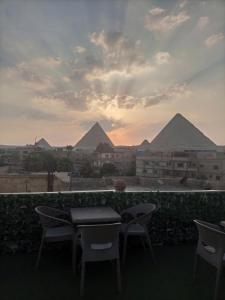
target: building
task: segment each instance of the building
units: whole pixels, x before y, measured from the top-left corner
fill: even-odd
[[[186,177],[189,178],[197,178],[197,170],[196,155],[191,153],[181,152],[150,152],[148,153],[144,153],[138,156],[136,160],[136,176],[146,176],[156,178],[166,178],[170,177],[175,178],[177,177],[182,178]]]
[[[100,144],[96,149],[94,156],[93,166],[99,168],[100,168],[105,164],[113,164],[118,172],[119,175],[135,175],[135,159],[136,159],[134,151],[131,147],[111,147],[107,144]]]

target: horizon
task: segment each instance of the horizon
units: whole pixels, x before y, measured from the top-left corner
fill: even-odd
[[[211,138],[207,136],[189,120],[185,118],[182,114],[178,113],[172,117],[160,130],[154,137],[150,140],[146,138],[143,140],[138,144],[126,145],[128,144],[116,144],[111,140],[112,144],[113,142],[113,147],[118,147],[122,146],[129,147],[134,147],[139,146],[144,142],[146,141],[150,144],[157,138],[166,127],[173,122],[179,120],[184,120],[188,123],[192,125],[195,129],[212,142],[217,146],[221,146],[224,147],[225,145],[219,145],[215,143],[214,142]],[[17,145],[13,144],[3,145],[5,144],[0,144],[0,146],[32,146],[38,143],[42,140],[43,140],[48,143],[51,147],[63,147],[61,148],[68,146],[76,147],[77,144],[81,142],[86,135],[97,125],[104,131],[107,136],[108,136],[107,132],[104,129],[101,124],[97,121],[92,124],[90,128],[84,132],[82,136],[74,143],[73,144],[59,145],[54,145],[49,142],[45,137],[35,137],[35,141],[34,144],[28,144],[24,145],[18,144]]]
[[[225,145],[225,88],[224,84],[225,80],[225,2],[221,0],[212,1],[177,0],[127,1],[93,0],[59,1],[47,0],[42,2],[21,0],[17,1],[3,0],[0,4],[1,43],[0,48],[0,126],[5,129],[0,132],[0,144],[9,145],[20,145],[33,144],[35,139],[45,138],[51,145],[75,145],[93,124],[98,122],[115,145],[137,145],[146,139],[151,142],[167,123],[179,112],[217,145]]]

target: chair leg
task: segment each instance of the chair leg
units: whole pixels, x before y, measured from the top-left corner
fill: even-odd
[[[146,232],[146,237],[149,248],[152,256],[153,262],[156,263],[156,260],[152,246],[150,237],[149,236],[148,232]]]
[[[42,235],[41,242],[37,258],[35,267],[36,269],[37,270],[39,266],[40,262],[40,260],[42,252],[44,241],[45,237],[43,233]]]
[[[124,237],[123,248],[123,256],[122,260],[123,266],[125,264],[126,256],[127,242],[127,236],[125,233]]]
[[[222,267],[219,267],[217,270],[216,281],[215,292],[214,296],[214,300],[217,300],[218,299],[218,295],[219,287],[220,279],[221,275]]]
[[[72,265],[73,273],[76,275],[77,274],[76,269],[77,261],[76,263],[77,253],[77,247],[76,240],[76,236],[73,236],[72,243],[73,244],[72,247]]]
[[[84,287],[85,273],[85,263],[86,262],[82,261],[81,268],[81,276],[80,291],[80,296],[83,296],[84,294]]]
[[[118,291],[120,294],[121,290],[121,278],[120,265],[120,261],[119,257],[116,261],[117,269],[116,267],[117,271],[117,285]]]
[[[199,257],[196,251],[194,262],[193,275],[193,280],[195,283],[197,275],[197,271],[199,263]]]
[[[140,236],[140,238],[142,245],[144,249],[145,251],[146,249],[145,241],[143,237],[143,236]]]

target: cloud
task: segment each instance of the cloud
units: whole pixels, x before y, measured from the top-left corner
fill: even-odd
[[[182,99],[187,98],[192,94],[188,87],[187,83],[178,83],[166,88],[156,90],[151,93],[147,95],[138,95],[136,96],[128,94],[120,94],[118,93],[113,95],[102,93],[97,94],[93,95],[94,106],[98,107],[99,106],[105,109],[113,108],[130,110],[136,108],[144,108],[153,106],[158,104],[176,99]]]
[[[156,8],[149,10],[149,13],[154,16],[157,16],[162,14],[166,11],[165,10],[159,7],[156,7]]]
[[[79,78],[83,80],[92,81],[99,80],[104,81],[108,81],[119,76],[120,77],[126,77],[139,76],[143,72],[154,70],[153,67],[141,52],[140,49],[140,40],[136,41],[125,37],[122,32],[113,31],[107,32],[103,31],[99,32],[93,32],[90,36],[90,42],[97,47],[95,55],[91,54],[87,51],[82,56],[70,63],[68,67],[72,68],[70,78],[74,79],[74,80]]]
[[[164,89],[159,90],[154,93],[146,98],[144,102],[144,106],[147,107],[151,106],[156,105],[162,102],[165,102],[177,99],[182,99],[182,100],[189,97],[191,94],[191,92],[187,84],[188,83],[178,83],[180,84],[176,84]]]
[[[35,120],[54,121],[59,120],[62,118],[58,115],[51,112],[46,112],[37,108],[31,106],[18,104],[14,103],[5,103],[1,105],[0,115],[1,119],[8,119],[23,118],[31,120]]]
[[[1,73],[4,73],[4,80],[10,84],[13,82],[19,85],[23,88],[30,91],[35,93],[47,91],[53,89],[55,85],[54,79],[49,75],[47,73],[43,66],[46,67],[46,64],[53,66],[56,62],[52,60],[39,59],[29,62],[22,62],[12,67],[4,69]]]
[[[157,64],[159,65],[167,63],[170,59],[171,57],[169,53],[167,52],[159,52],[154,56],[156,57],[154,57]]]
[[[188,0],[183,0],[179,5],[180,8],[182,8],[186,6],[188,2]]]
[[[181,11],[176,15],[168,15],[164,16],[158,15],[151,15],[150,13],[145,16],[145,28],[148,30],[153,32],[166,33],[173,30],[178,27],[185,22],[190,19],[190,15],[185,11]]]
[[[63,90],[58,89],[58,90],[52,93],[48,94],[43,94],[42,96],[47,99],[54,99],[64,103],[66,105],[75,110],[80,111],[86,111],[88,108],[88,104],[91,100],[90,97],[92,94],[91,90],[87,89],[85,89],[78,91],[61,89]]]
[[[125,127],[128,124],[123,121],[115,118],[109,117],[100,115],[95,118],[95,122],[99,122],[99,123],[103,128],[105,130],[108,132],[110,132],[117,129]],[[91,129],[89,128],[93,126],[93,120],[85,120],[80,122],[80,125],[86,130]]]
[[[205,40],[205,44],[207,48],[210,48],[214,46],[220,42],[224,39],[224,34],[222,33],[217,33],[219,34],[214,34],[210,36]]]
[[[126,48],[127,40],[124,39],[123,34],[122,32],[115,31],[107,32],[107,34],[104,30],[99,33],[95,32],[93,32],[90,36],[90,41],[94,44],[98,46],[101,46],[103,49],[111,52],[111,49],[121,49],[121,50]]]
[[[139,70],[141,68],[149,67],[149,63],[141,53],[139,48],[140,44],[139,40],[135,41],[125,37],[122,32],[118,32],[114,31],[109,32],[101,31],[100,33],[94,32],[90,37],[90,41],[97,46],[103,51],[104,57],[104,69],[108,69],[116,71],[121,71],[135,72],[135,70]]]
[[[74,53],[78,53],[81,54],[85,53],[87,50],[87,49],[81,46],[78,46],[73,49]]]
[[[47,56],[49,57],[42,57],[35,59],[30,62],[29,63],[30,67],[37,68],[55,68],[61,65],[62,61],[59,57],[53,57]]]
[[[204,17],[200,17],[197,24],[197,28],[200,30],[203,30],[209,23],[209,17],[207,16],[202,16]]]

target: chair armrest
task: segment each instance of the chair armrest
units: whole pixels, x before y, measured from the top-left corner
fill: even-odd
[[[129,209],[126,209],[124,210],[120,213],[121,217],[125,215],[128,215],[133,217],[134,219],[135,215],[129,211]]]
[[[67,215],[68,217],[69,213],[68,212],[60,209],[54,208],[51,207],[50,209],[53,213],[54,211],[55,217],[62,215]]]
[[[62,225],[67,226],[65,225],[69,226],[73,226],[73,224],[67,220],[56,217],[51,216],[47,215],[46,215],[42,213],[42,215],[45,219],[45,221],[43,225],[43,226],[47,228],[56,227],[61,225],[62,227]]]

